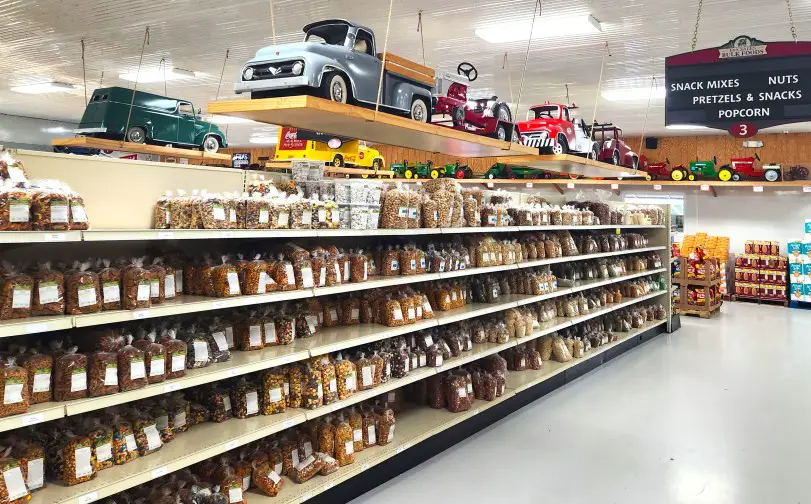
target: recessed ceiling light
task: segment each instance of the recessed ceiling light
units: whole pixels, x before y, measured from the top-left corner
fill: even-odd
[[[59,127],[55,127],[43,128],[42,131],[48,133],[56,134],[72,132],[74,130],[70,129],[66,128],[67,127],[57,126]]]
[[[150,83],[189,78],[196,78],[196,73],[192,71],[176,68],[169,69],[155,68],[150,69],[143,69],[137,71],[120,74],[118,77],[123,80],[142,83]]]
[[[665,129],[676,130],[703,130],[710,129],[706,127],[698,125],[680,124],[667,125]]]
[[[249,141],[250,143],[255,144],[274,145],[278,143],[278,137],[264,136],[257,136],[255,137],[251,137]]]
[[[665,97],[666,93],[664,87],[656,87],[652,89],[649,87],[641,87],[637,88],[616,89],[608,90],[603,90],[601,93],[602,98],[609,101],[642,101],[646,100],[650,97],[652,99],[661,99]]]
[[[583,34],[598,33],[602,31],[601,23],[590,14],[584,14],[575,16],[562,16],[542,17],[535,20],[534,24],[530,21],[498,23],[488,27],[474,30],[475,35],[491,43],[502,43],[513,42],[531,39],[547,38]]]
[[[38,94],[56,92],[68,92],[76,88],[74,85],[60,82],[45,82],[43,83],[30,84],[26,85],[12,86],[10,89],[15,92],[30,94]]]

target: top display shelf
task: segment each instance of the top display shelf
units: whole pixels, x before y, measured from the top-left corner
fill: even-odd
[[[305,129],[378,143],[462,157],[505,157],[531,155],[537,153],[537,149],[432,124],[422,123],[406,118],[380,112],[375,116],[375,110],[330,101],[312,96],[295,96],[279,98],[249,99],[209,102],[208,113],[239,117],[264,123]]]
[[[202,162],[211,165],[231,165],[231,154],[209,153],[197,150],[171,147],[136,143],[80,136],[73,138],[52,139],[52,145],[56,146],[95,149],[155,155],[167,157],[184,158]]]
[[[644,177],[646,172],[568,154],[552,155],[544,155],[532,154],[530,155],[502,156],[497,158],[496,162],[512,166],[518,166],[592,178],[617,177],[627,178],[632,177]]]

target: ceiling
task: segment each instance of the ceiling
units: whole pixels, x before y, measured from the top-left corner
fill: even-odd
[[[103,80],[104,85],[132,86],[117,75],[137,70],[146,26],[151,34],[143,56],[142,69],[155,71],[163,58],[168,66],[194,71],[198,77],[165,82],[167,95],[190,100],[205,111],[208,100],[233,98],[233,82],[244,63],[260,48],[273,43],[269,0],[92,0],[0,0],[0,113],[51,119],[78,121],[84,109],[81,39],[84,43],[88,94]],[[590,121],[597,103],[597,120],[614,122],[628,133],[675,134],[664,128],[663,100],[654,100],[649,109],[647,99],[631,102],[597,101],[597,89],[606,41],[611,54],[604,60],[603,89],[615,89],[650,86],[652,76],[663,79],[665,56],[690,51],[698,0],[543,0],[542,16],[561,16],[590,13],[602,23],[602,33],[532,40],[523,73],[527,42],[490,44],[474,35],[474,30],[501,22],[532,19],[535,0],[394,0],[388,45],[391,52],[422,63],[421,33],[417,31],[418,11],[423,11],[424,60],[427,66],[453,72],[460,61],[469,61],[478,67],[480,77],[472,86],[481,95],[495,94],[512,103],[520,102],[517,118],[524,118],[526,105],[546,100],[565,101],[567,83],[571,100],[581,105],[581,116]],[[786,0],[704,0],[697,48],[718,46],[743,33],[767,41],[790,39]],[[383,47],[389,4],[383,0],[273,0],[278,43],[300,41],[302,26],[317,19],[344,18],[372,27]],[[273,126],[253,124],[229,124],[228,133],[231,145],[249,145],[250,137],[275,135]],[[10,91],[10,86],[49,80],[77,85],[73,92],[32,95]],[[791,1],[799,39],[811,39],[811,0]],[[139,84],[139,89],[164,93],[164,83]],[[782,130],[811,131],[811,124],[778,127]],[[226,50],[231,50],[218,91]]]

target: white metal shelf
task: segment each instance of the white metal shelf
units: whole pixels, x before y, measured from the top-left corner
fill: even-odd
[[[116,493],[238,447],[255,440],[353,404],[391,391],[447,369],[459,366],[562,328],[574,325],[590,318],[581,316],[571,319],[554,319],[525,338],[510,341],[501,345],[478,345],[474,354],[460,356],[439,368],[421,368],[400,379],[393,379],[379,387],[358,393],[343,401],[311,411],[289,410],[284,415],[260,416],[245,420],[233,420],[220,424],[208,423],[195,428],[164,447],[161,451],[125,465],[101,472],[99,476],[90,482],[67,488],[53,484],[44,490],[36,493],[31,502],[35,504],[78,502],[89,503]],[[598,316],[661,295],[666,291],[659,291],[613,305],[594,312]],[[480,409],[495,404],[477,401],[476,409],[461,415],[454,415],[446,411],[433,413],[437,415],[449,414],[447,428],[477,414]],[[403,444],[396,445],[396,455],[415,443],[407,441]],[[418,436],[420,440],[426,439],[436,432],[431,430]],[[590,352],[584,359],[591,358],[600,352]],[[298,502],[305,500],[300,493],[296,493]],[[308,492],[309,485],[296,489]],[[398,436],[402,436],[405,429],[397,429]],[[610,347],[606,345],[597,351],[604,351]],[[569,365],[573,365],[583,360],[579,359]],[[657,321],[652,327],[665,321]],[[634,334],[630,332],[624,339]],[[360,469],[365,470],[361,463]]]
[[[0,338],[14,336],[70,329],[73,325],[73,316],[67,315],[58,315],[56,316],[46,316],[17,319],[4,320],[0,321]]]
[[[329,353],[339,351],[349,348],[429,328],[437,325],[437,319],[426,319],[414,323],[396,327],[390,327],[379,324],[363,324],[348,326],[341,326],[322,329],[314,337],[296,340],[294,344],[297,348],[307,350],[313,357]]]
[[[663,246],[651,246],[642,248],[623,250],[624,251],[605,252],[564,257],[539,259],[531,261],[522,262],[517,264],[518,268],[522,269],[566,262],[594,259],[624,255],[635,254],[654,251],[664,250],[669,247]]]
[[[574,231],[618,229],[623,230],[660,229],[665,226],[625,225],[561,226],[522,226],[439,228],[381,229],[366,230],[344,229],[97,229],[82,231],[19,231],[0,231],[0,243],[40,243],[85,241],[90,242],[121,241],[192,240],[216,239],[303,238],[327,238],[346,237],[459,234],[520,232],[565,230]]]
[[[50,402],[31,405],[26,413],[0,418],[0,432],[3,432],[61,418],[65,417],[65,410],[64,403]]]
[[[77,242],[82,240],[82,231],[0,231],[0,244],[13,244],[44,243]]]

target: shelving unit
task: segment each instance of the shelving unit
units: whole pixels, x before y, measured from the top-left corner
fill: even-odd
[[[517,166],[533,168],[565,174],[587,177],[643,177],[648,174],[643,171],[607,163],[570,154],[548,155],[539,155],[535,153],[531,155],[506,157],[498,157],[495,162],[513,166]]]
[[[312,96],[304,95],[280,98],[245,99],[209,102],[208,113],[239,117],[263,123],[293,127],[378,143],[441,153],[461,157],[511,156],[537,153],[537,149],[427,123],[421,123],[407,118],[352,105],[339,103]]]
[[[184,158],[201,161],[207,164],[231,165],[231,154],[209,153],[199,150],[178,148],[105,139],[82,136],[72,138],[52,139],[52,146],[83,148],[136,153],[179,158]]]

